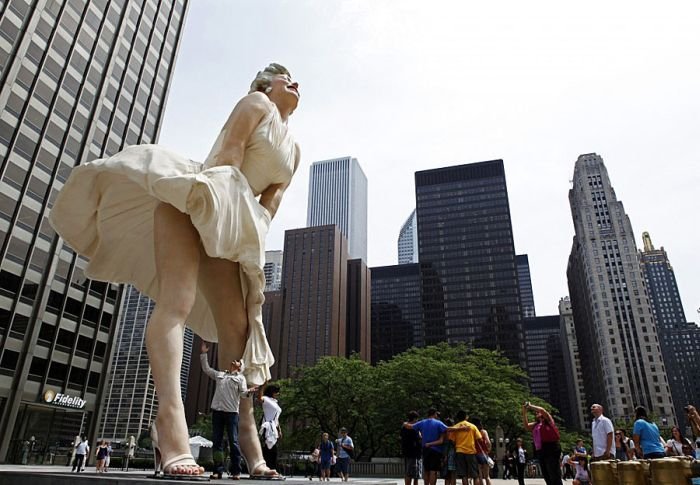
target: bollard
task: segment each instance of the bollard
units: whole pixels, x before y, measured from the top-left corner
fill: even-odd
[[[651,476],[651,481],[652,485],[691,485],[690,479],[692,475],[691,469],[693,460],[680,457],[674,457],[672,458],[664,458],[651,460],[650,466]]]
[[[640,461],[634,460],[632,461],[622,461],[617,463],[617,467],[618,485],[650,485],[649,464],[649,460],[642,460]]]
[[[617,464],[617,460],[604,460],[591,463],[590,466],[592,482],[596,485],[618,485]]]

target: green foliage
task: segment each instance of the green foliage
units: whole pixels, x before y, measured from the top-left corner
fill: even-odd
[[[315,366],[298,369],[294,378],[277,383],[282,386],[281,402],[287,427],[282,445],[286,449],[309,450],[319,442],[321,432],[328,432],[333,440],[340,427],[346,427],[355,442],[356,459],[364,460],[376,456],[399,456],[399,431],[408,411],[415,410],[422,414],[431,406],[439,409],[443,417],[452,416],[462,408],[472,417],[478,416],[493,435],[497,424],[503,428],[505,437],[528,436],[522,427],[521,404],[528,400],[551,409],[548,404],[529,395],[525,373],[498,353],[482,349],[471,350],[465,345],[451,345],[445,343],[420,349],[413,348],[373,367],[356,356],[350,358],[324,357]]]
[[[197,418],[195,423],[189,428],[189,432],[190,436],[201,436],[207,439],[212,440],[213,436],[212,425],[212,418],[211,414],[199,414]]]
[[[138,438],[137,443],[139,448],[144,448],[148,449],[152,448],[152,441],[150,435],[150,430],[145,430],[143,431],[142,431]]]

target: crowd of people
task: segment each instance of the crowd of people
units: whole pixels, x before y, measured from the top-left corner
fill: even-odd
[[[672,426],[670,439],[664,440],[657,425],[650,420],[646,408],[636,407],[634,424],[629,438],[625,429],[616,429],[610,419],[604,415],[604,407],[598,403],[591,406],[592,419],[591,428],[592,446],[588,449],[581,438],[571,450],[562,450],[559,431],[553,418],[546,409],[527,402],[522,407],[523,427],[533,434],[534,461],[528,454],[521,437],[517,438],[513,447],[506,450],[502,459],[503,479],[517,478],[519,485],[524,485],[526,476],[531,477],[541,474],[547,485],[561,485],[564,479],[573,479],[573,485],[590,485],[590,462],[615,459],[622,461],[641,459],[653,460],[670,456],[688,456],[700,458],[700,415],[693,406],[686,406],[687,416],[697,440],[694,445],[677,426]],[[435,485],[438,478],[444,479],[446,485],[455,485],[457,478],[461,479],[462,485],[490,485],[494,466],[491,439],[478,418],[470,417],[463,411],[456,413],[454,421],[449,418],[441,419],[438,411],[433,408],[428,410],[425,419],[419,420],[417,411],[410,412],[400,431],[405,485],[418,485],[419,478],[423,478],[425,485]],[[529,421],[530,413],[534,413],[534,421]]]
[[[502,458],[503,479],[513,478],[523,485],[525,478],[541,474],[547,485],[561,485],[563,480],[573,479],[573,485],[590,485],[589,464],[597,461],[615,459],[620,461],[664,458],[668,456],[690,456],[700,458],[700,416],[693,406],[686,406],[687,416],[697,440],[695,444],[685,437],[679,427],[672,426],[669,439],[664,440],[657,425],[651,421],[645,408],[637,406],[631,436],[622,428],[616,429],[600,404],[591,405],[591,447],[587,449],[581,438],[571,450],[561,450],[559,430],[551,414],[542,407],[526,402],[521,408],[523,428],[532,433],[534,457],[529,456],[522,437],[518,437]],[[436,408],[430,408],[423,420],[416,411],[410,411],[400,430],[401,453],[403,458],[405,485],[417,485],[422,477],[425,485],[436,485],[438,478],[444,479],[445,485],[456,485],[459,478],[462,485],[491,485],[491,477],[497,476],[494,451],[490,437],[479,418],[469,416],[462,409],[455,414],[454,419],[441,417]],[[238,442],[237,411],[241,397],[254,394],[262,407],[263,415],[260,430],[266,464],[272,471],[277,469],[277,445],[282,436],[279,420],[282,410],[278,401],[280,387],[270,384],[263,390],[256,387],[248,389],[241,371],[242,362],[234,360],[227,372],[210,369],[207,360],[208,345],[203,342],[201,360],[202,370],[217,383],[212,404],[215,470],[211,478],[222,478],[224,470],[223,449],[224,434],[228,438],[230,454],[230,478],[240,479],[241,454]],[[340,428],[337,439],[331,441],[329,433],[324,432],[314,446],[307,475],[310,480],[330,481],[332,467],[342,480],[348,482],[355,445],[346,428]],[[95,451],[97,473],[107,472],[112,449],[109,442],[100,440]],[[91,450],[84,436],[76,445],[73,471],[81,471]],[[534,413],[534,421],[529,421],[530,413]]]
[[[450,418],[441,419],[435,407],[428,410],[426,419],[418,420],[418,413],[414,411],[410,412],[400,432],[405,471],[405,485],[417,485],[422,472],[425,485],[435,485],[440,477],[444,478],[446,485],[455,485],[459,477],[464,485],[471,479],[473,484],[490,485],[490,467],[494,464],[491,455],[491,442],[479,419],[469,417],[465,411],[461,410],[456,413],[454,420]]]

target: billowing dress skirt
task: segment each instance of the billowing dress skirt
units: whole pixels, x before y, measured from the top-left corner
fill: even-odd
[[[155,145],[131,146],[113,156],[78,166],[72,172],[51,210],[50,220],[57,233],[77,252],[90,260],[85,272],[88,277],[96,280],[131,284],[150,298],[157,299],[158,283],[156,276],[153,229],[154,208],[162,201],[189,215],[200,236],[203,247],[208,256],[238,262],[248,320],[248,337],[242,359],[245,364],[245,374],[249,385],[261,384],[270,378],[269,368],[275,361],[266,339],[262,321],[262,309],[264,285],[264,242],[270,225],[270,214],[257,200],[245,176],[238,168],[231,166],[208,167]],[[198,288],[195,303],[186,323],[204,340],[217,341],[215,321],[203,295]]]

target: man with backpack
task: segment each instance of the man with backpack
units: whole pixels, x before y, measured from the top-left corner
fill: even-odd
[[[350,461],[354,454],[354,446],[352,438],[348,436],[347,428],[343,427],[340,430],[340,436],[337,440],[338,455],[336,464],[338,472],[341,478],[341,481],[348,481],[349,477]]]

